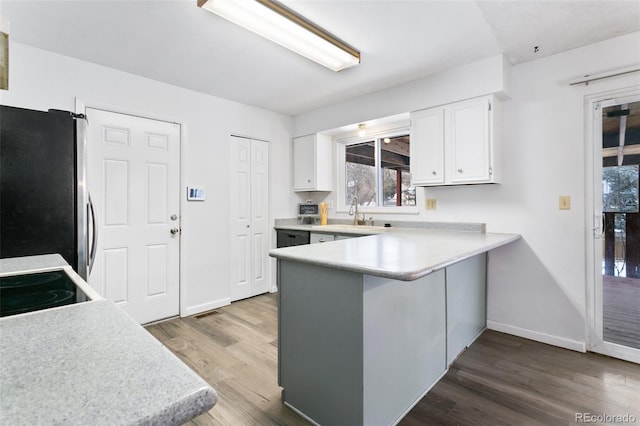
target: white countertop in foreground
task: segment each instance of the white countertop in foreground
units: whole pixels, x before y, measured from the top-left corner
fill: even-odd
[[[517,234],[509,234],[432,230],[409,228],[394,228],[379,234],[324,243],[274,249],[268,253],[272,257],[344,270],[405,281],[412,281],[452,264],[517,240],[522,237]]]
[[[7,275],[42,272],[47,270],[64,269],[75,283],[84,285],[83,291],[90,296],[95,295],[90,301],[0,318],[0,425],[153,425],[179,425],[208,410],[216,403],[217,397],[215,390],[143,328],[112,302],[100,298],[68,265],[59,254],[7,259],[0,259],[0,275]]]
[[[216,393],[210,386],[152,336],[110,301],[98,300],[3,318],[0,323],[0,424],[9,425],[61,424],[70,425],[118,425],[149,424],[178,425],[208,410],[216,401]]]

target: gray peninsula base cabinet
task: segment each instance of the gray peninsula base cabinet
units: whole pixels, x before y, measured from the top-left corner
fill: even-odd
[[[481,253],[411,281],[404,281],[278,258],[279,309],[279,384],[283,389],[283,401],[311,421],[323,425],[389,425],[397,423],[444,374],[452,361],[484,330],[486,322],[486,253]]]

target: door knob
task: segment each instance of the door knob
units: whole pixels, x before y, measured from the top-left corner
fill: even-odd
[[[177,234],[181,231],[177,228],[175,227],[171,229],[170,232],[173,235]]]
[[[173,221],[177,220],[178,216],[176,214],[172,214],[170,218]]]

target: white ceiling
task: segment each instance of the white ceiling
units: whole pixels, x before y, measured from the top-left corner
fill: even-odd
[[[335,73],[197,7],[196,0],[67,1],[1,0],[0,14],[10,21],[10,39],[15,41],[197,91],[290,115],[294,115],[363,94],[383,89],[503,52],[513,64],[535,59],[620,35],[640,30],[640,0],[560,1],[519,1],[348,0],[283,0],[285,4],[360,50],[363,59],[359,66]],[[534,46],[539,46],[539,53],[533,53]]]

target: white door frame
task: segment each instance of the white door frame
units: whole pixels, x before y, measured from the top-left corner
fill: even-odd
[[[119,105],[114,105],[96,101],[86,101],[79,98],[75,98],[75,113],[86,115],[86,108],[93,108],[116,113],[129,115],[166,122],[175,123],[180,125],[179,177],[180,181],[179,184],[181,189],[187,187],[182,185],[186,180],[184,163],[186,156],[186,150],[187,124],[179,119],[124,107]],[[184,317],[187,307],[183,305],[187,299],[185,295],[185,289],[182,283],[186,281],[185,269],[183,263],[183,258],[182,254],[186,235],[181,231],[179,242],[179,258],[178,262],[179,272],[179,315]],[[179,210],[179,228],[183,231],[186,227],[187,221],[186,217],[183,213],[186,211],[186,196],[180,196]]]
[[[585,197],[586,203],[586,238],[587,290],[586,299],[587,321],[586,325],[587,343],[587,350],[637,363],[640,363],[640,350],[609,342],[603,340],[603,303],[602,292],[603,286],[601,257],[602,211],[601,207],[602,191],[601,177],[602,161],[602,108],[623,103],[631,98],[640,98],[640,86],[633,86],[627,88],[605,92],[589,96],[585,98],[586,191]]]

